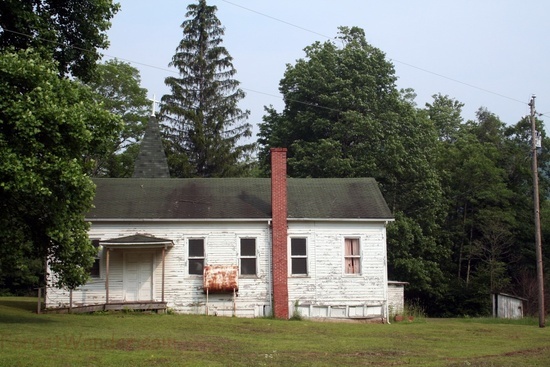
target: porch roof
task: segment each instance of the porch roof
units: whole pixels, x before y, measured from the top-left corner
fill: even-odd
[[[112,248],[154,248],[171,247],[174,245],[172,240],[167,239],[159,238],[138,233],[134,235],[116,238],[100,241],[100,244],[105,247]]]

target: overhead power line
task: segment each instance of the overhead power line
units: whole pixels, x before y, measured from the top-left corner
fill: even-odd
[[[172,74],[179,75],[178,71],[161,67],[116,56],[107,54],[102,54],[102,56],[123,61],[133,64],[139,65],[167,72]],[[64,45],[58,42],[35,36],[11,30],[5,28],[4,31],[30,38],[36,39],[47,42],[57,45],[67,47],[67,45]],[[314,107],[321,109],[329,110],[337,112],[343,112],[340,110],[320,105],[317,105],[309,102],[305,102],[293,99],[287,99],[290,101],[301,104]],[[281,96],[275,95],[271,93],[263,92],[248,88],[240,87],[240,89],[257,94],[261,94],[280,99],[284,98]],[[94,51],[76,46],[68,46],[75,49],[86,52],[94,52]]]
[[[268,18],[285,24],[304,31],[318,35],[324,37],[328,39],[331,39],[331,37],[325,35],[311,30],[292,23],[283,20],[254,10],[226,0],[221,0],[223,1],[234,6],[241,8],[248,11]]]
[[[520,100],[468,83],[459,80],[439,73],[435,72],[392,58],[391,60],[395,62],[421,71],[474,89],[519,103],[526,104]],[[224,2],[234,6],[281,23],[331,40],[333,38],[323,34],[281,19],[272,16],[235,3],[227,0],[221,0]],[[107,54],[102,54],[103,56],[116,59],[138,65],[159,70],[178,75],[177,71],[141,62]],[[30,38],[35,38],[47,42],[59,45],[64,46],[58,42],[11,30],[3,28],[4,31],[16,34]],[[328,107],[313,104],[308,102],[304,102],[297,100],[290,100],[290,101],[323,109],[341,112],[342,111]],[[255,90],[249,88],[241,87],[241,89],[252,93],[261,94],[275,98],[282,99],[282,97],[269,93]],[[69,46],[75,49],[86,52],[94,52],[91,50],[76,46]]]
[[[398,63],[436,76],[457,83],[491,94],[520,103],[526,105],[526,103],[518,99],[504,95],[500,93],[496,92],[468,83],[461,81],[457,79],[416,66],[393,58],[391,60]],[[331,37],[301,26],[292,23],[269,15],[249,8],[235,3],[227,0],[221,0],[224,2],[248,11],[262,16],[293,27],[313,34],[321,36],[328,39],[333,39]]]

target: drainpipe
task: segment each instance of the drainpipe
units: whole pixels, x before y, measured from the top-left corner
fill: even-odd
[[[268,269],[272,270],[272,256],[271,258],[272,250],[272,232],[271,230],[272,222],[270,218],[267,222],[267,235],[266,237],[269,244],[269,252],[267,253],[268,261]],[[267,288],[269,303],[270,310],[272,315],[274,314],[273,308],[273,304],[272,281],[272,271],[269,271],[267,277],[268,284]],[[264,312],[264,316],[266,316],[265,314]]]
[[[387,245],[387,231],[386,229],[389,222],[385,220],[384,227],[384,238],[385,250],[384,261],[385,265],[384,288],[384,298],[383,311],[386,315],[387,323],[390,324],[389,306],[388,297],[389,299],[388,290],[388,274]]]

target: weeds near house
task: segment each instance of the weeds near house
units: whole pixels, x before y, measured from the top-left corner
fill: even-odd
[[[344,366],[401,366],[486,367],[547,366],[550,359],[550,328],[540,329],[536,324],[526,324],[524,320],[472,319],[426,319],[420,323],[393,323],[389,325],[342,322],[331,323],[310,321],[292,322],[266,318],[257,319],[130,312],[107,313],[87,315],[36,314],[36,300],[31,298],[0,298],[0,366],[52,367],[57,366]]]
[[[294,308],[293,313],[290,319],[295,321],[299,321],[303,319],[303,318],[298,308],[299,306],[299,302],[297,299],[294,303]]]
[[[403,320],[408,320],[418,322],[426,319],[426,315],[425,310],[418,301],[410,301],[405,304],[402,310],[394,310],[390,305],[389,315],[390,313],[390,319],[393,320],[399,315],[402,316]]]
[[[426,318],[425,308],[421,305],[419,301],[410,301],[405,304],[404,311],[404,315],[414,317],[415,320],[424,319]]]

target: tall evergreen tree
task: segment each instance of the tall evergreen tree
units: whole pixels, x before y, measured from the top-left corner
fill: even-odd
[[[242,160],[253,148],[253,144],[238,145],[241,139],[251,136],[251,124],[246,122],[250,111],[242,111],[237,104],[246,95],[238,87],[240,83],[232,77],[236,74],[230,54],[222,45],[223,28],[220,21],[216,16],[216,7],[207,5],[205,0],[199,0],[197,4],[188,5],[187,19],[182,23],[183,37],[169,66],[178,68],[179,76],[166,78],[165,82],[172,92],[162,97],[161,114],[163,120],[167,122],[167,156],[172,176],[185,177],[227,177],[241,174],[243,166]]]

